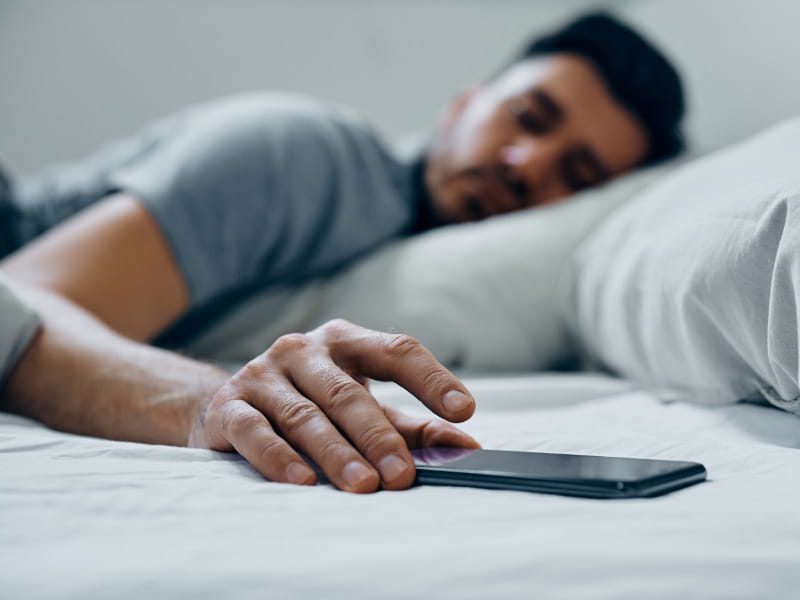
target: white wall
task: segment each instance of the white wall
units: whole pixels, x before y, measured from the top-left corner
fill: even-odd
[[[655,0],[629,2],[624,14],[666,48],[682,71],[690,92],[691,112],[688,123],[693,137],[702,148],[719,147],[752,134],[775,122],[800,114],[800,3],[796,0]]]
[[[583,0],[531,2],[495,0],[0,0],[0,158],[20,170],[29,170],[57,158],[79,155],[109,137],[130,131],[144,121],[191,102],[241,90],[274,88],[308,92],[357,107],[391,135],[431,124],[442,104],[458,89],[496,67],[531,32],[591,4]]]
[[[110,137],[130,132],[147,120],[194,101],[243,90],[273,88],[307,92],[355,106],[391,136],[431,125],[443,103],[457,90],[490,71],[529,35],[590,6],[611,5],[641,25],[676,57],[690,84],[693,136],[705,147],[732,141],[778,119],[800,111],[800,77],[794,63],[800,55],[800,38],[794,30],[800,19],[800,2],[785,0],[614,0],[603,2],[579,0],[0,0],[0,161],[24,173],[54,160],[82,155]]]

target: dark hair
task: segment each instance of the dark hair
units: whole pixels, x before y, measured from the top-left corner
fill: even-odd
[[[685,146],[680,124],[685,110],[683,87],[678,73],[662,53],[635,31],[607,13],[599,12],[583,16],[559,30],[531,42],[514,58],[515,62],[538,56],[556,53],[576,53],[592,61],[618,101],[632,111],[646,127],[650,140],[650,148],[644,162],[650,163],[677,155]]]

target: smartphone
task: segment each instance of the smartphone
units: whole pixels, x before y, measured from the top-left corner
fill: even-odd
[[[417,468],[416,482],[422,484],[462,486],[535,492],[594,498],[633,498],[658,496],[706,480],[706,469],[702,464],[678,461],[567,454],[432,447],[412,451]]]

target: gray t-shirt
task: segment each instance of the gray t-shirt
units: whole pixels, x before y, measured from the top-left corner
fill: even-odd
[[[9,372],[13,368],[39,328],[40,321],[35,311],[23,303],[13,291],[7,280],[0,275],[0,386],[2,384]]]
[[[411,227],[415,211],[410,166],[394,157],[369,126],[348,111],[301,96],[273,93],[245,95],[192,107],[151,125],[138,135],[110,145],[86,160],[56,167],[16,186],[17,208],[13,228],[18,247],[79,210],[116,191],[128,191],[140,199],[156,219],[174,255],[190,291],[191,313],[161,341],[174,346],[203,327],[206,321],[251,292],[273,284],[297,282],[330,273]]]

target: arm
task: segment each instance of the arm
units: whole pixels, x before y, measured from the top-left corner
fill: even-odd
[[[113,332],[87,312],[58,296],[32,288],[17,288],[27,304],[36,309],[42,321],[41,329],[12,372],[2,393],[2,409],[33,418],[55,429],[80,434],[120,440],[185,446],[191,424],[202,407],[202,400],[209,398],[230,378],[228,373],[212,366],[193,361],[176,354],[133,342]]]
[[[4,402],[7,410],[30,416],[58,429],[115,439],[196,446],[241,453],[262,475],[279,482],[312,483],[316,477],[300,456],[308,456],[338,487],[352,491],[407,488],[414,480],[414,465],[407,447],[438,444],[474,447],[477,443],[464,433],[440,421],[412,419],[389,408],[382,409],[360,382],[367,377],[398,381],[442,417],[455,421],[466,420],[474,411],[474,401],[461,383],[413,339],[366,330],[343,322],[332,323],[307,334],[287,335],[233,376],[203,364],[130,341],[150,339],[186,311],[189,300],[185,282],[156,223],[134,197],[118,194],[73,217],[4,261],[0,267],[10,277],[34,287],[28,291],[29,302],[42,312],[45,327],[10,378]],[[89,311],[41,290],[52,290]],[[446,406],[445,399],[462,399],[459,406]]]
[[[169,118],[126,144],[129,154],[121,159],[108,151],[73,167],[71,176],[51,181],[53,198],[37,198],[45,206],[52,202],[58,210],[43,210],[42,227],[51,225],[76,206],[107,189],[126,190],[88,207],[0,262],[0,268],[18,280],[55,291],[90,311],[117,332],[139,341],[151,340],[192,308],[202,307],[238,290],[329,273],[400,232],[410,216],[410,207],[398,183],[397,166],[368,127],[343,118],[339,111],[292,96],[255,94],[204,105]],[[82,180],[90,181],[89,191],[82,189]]]
[[[144,207],[130,195],[117,195],[110,197],[63,223],[1,262],[0,269],[12,279],[56,292],[89,311],[114,330],[131,339],[142,341],[151,339],[188,310],[189,298],[184,280],[156,223]]]
[[[114,439],[239,451],[260,473],[275,481],[312,484],[316,478],[299,453],[309,456],[340,489],[357,492],[407,488],[414,480],[414,466],[407,448],[432,445],[478,446],[471,437],[441,420],[410,418],[390,408],[378,405],[361,382],[366,377],[397,380],[444,418],[463,421],[473,413],[475,403],[462,384],[416,342],[408,337],[374,332],[343,322],[333,322],[309,333],[286,336],[232,377],[220,369],[126,339],[111,331],[92,316],[62,298],[36,289],[23,289],[24,299],[42,315],[43,327],[12,372],[0,399],[3,410],[29,416],[59,430]],[[445,400],[456,400],[455,406],[446,405]]]

